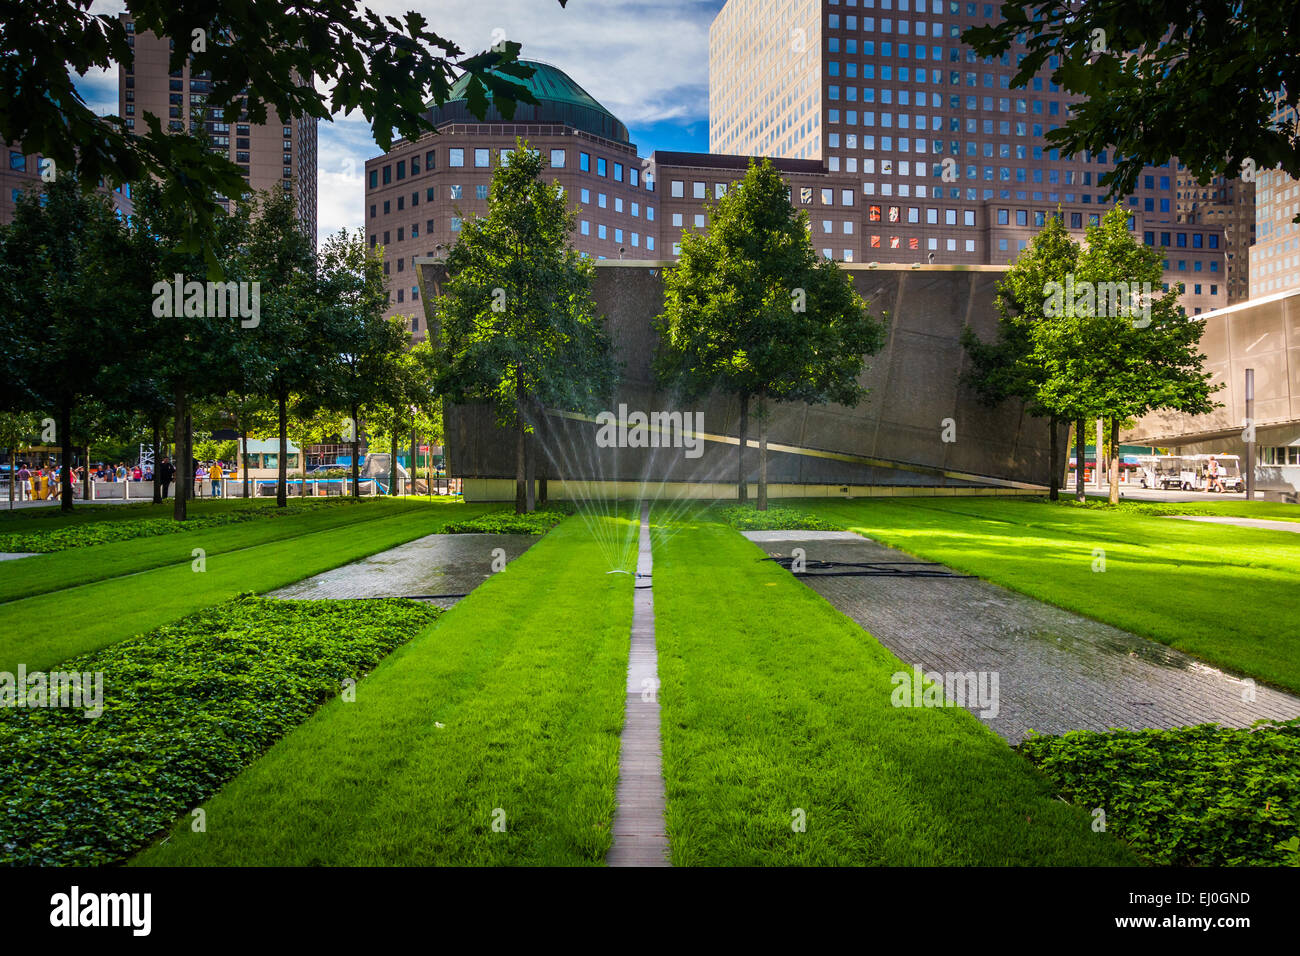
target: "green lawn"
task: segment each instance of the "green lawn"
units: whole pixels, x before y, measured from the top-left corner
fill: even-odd
[[[977,498],[928,498],[789,502],[799,508],[917,556],[939,562],[1081,614],[1160,641],[1215,665],[1300,693],[1300,626],[1294,613],[1300,605],[1300,535],[1289,532],[1186,521],[1130,509],[1115,511],[1021,500]],[[1104,571],[1093,570],[1104,555]]]
[[[200,527],[170,535],[147,537],[77,548],[0,563],[0,603],[174,564],[190,565],[193,548],[202,548],[210,556],[389,516],[428,506],[405,504],[389,499],[370,499],[360,503],[295,513],[271,519],[272,509],[267,509],[267,517],[219,527]]]
[[[205,804],[208,832],[194,833],[183,817],[167,840],[135,858],[142,865],[576,865],[601,863],[610,845],[631,617],[632,581],[626,574],[606,574],[609,562],[583,520],[571,517],[379,666],[357,686],[355,704],[334,699]],[[621,533],[631,518],[606,520]]]
[[[908,669],[874,639],[727,526],[704,521],[656,539],[654,573],[668,826],[674,865],[1094,865],[1135,863],[1133,854],[1112,836],[1092,831],[1088,814],[1056,799],[1045,779],[965,709],[894,708],[890,675]],[[806,813],[806,831],[794,832],[795,810]]]
[[[196,545],[186,533],[130,542],[143,551],[156,547],[171,548],[174,563],[137,573],[0,604],[0,671],[14,671],[20,662],[30,670],[42,670],[68,658],[101,648],[177,619],[189,613],[249,591],[265,592],[438,531],[447,521],[484,512],[491,506],[410,502],[388,508],[364,505],[366,514],[374,507],[373,519],[320,529],[307,536],[290,537],[206,556],[206,571],[193,570],[191,551]],[[92,565],[100,548],[119,548],[119,544],[76,549],[73,553]],[[19,560],[44,563],[64,556],[60,554]],[[353,514],[349,507],[327,512],[342,519]],[[283,518],[271,523],[281,528],[297,519]],[[217,531],[207,531],[195,536],[201,539]]]

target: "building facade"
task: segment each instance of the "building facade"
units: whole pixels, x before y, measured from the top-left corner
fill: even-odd
[[[944,264],[1006,264],[1025,248],[1039,225],[1060,205],[1069,222],[1104,213],[1111,205],[1100,179],[1115,166],[1109,151],[1066,157],[1046,143],[1045,134],[1064,122],[1075,99],[1044,75],[1033,79],[1030,90],[1012,90],[1010,82],[1019,68],[1020,54],[1009,52],[997,60],[982,60],[959,38],[969,28],[997,20],[998,4],[947,0],[728,0],[711,27],[711,151],[822,159],[829,173],[854,177],[868,237],[878,236],[880,261],[914,261],[918,254]],[[1202,250],[1216,254],[1191,256],[1175,246],[1165,249],[1167,285],[1182,281],[1188,290],[1182,302],[1190,314],[1224,306],[1228,300],[1228,252],[1238,261],[1245,246],[1229,248],[1223,223],[1197,221]],[[1177,237],[1177,161],[1143,170],[1133,194],[1120,200],[1131,213],[1131,228],[1155,245],[1163,235]],[[872,209],[879,209],[888,229],[870,230]],[[753,51],[769,48],[785,55],[755,56]],[[1044,74],[1058,66],[1052,57]]]
[[[27,153],[20,143],[7,143],[0,139],[0,149],[4,154],[3,164],[0,168],[0,224],[12,223],[19,198],[25,191],[32,190],[40,191],[43,183],[41,172],[43,157],[38,153]],[[111,189],[104,187],[100,191],[109,198],[119,219],[134,214],[130,183]]]
[[[1257,189],[1255,246],[1251,250],[1250,294],[1252,298],[1272,295],[1300,288],[1300,226],[1293,221],[1300,212],[1300,182],[1278,169],[1257,171]],[[1283,126],[1294,126],[1297,118],[1294,110],[1283,107],[1274,112],[1274,123]]]
[[[317,122],[314,117],[285,121],[278,117],[262,124],[250,123],[245,113],[233,124],[207,109],[207,97],[213,87],[209,74],[192,72],[188,59],[178,71],[170,69],[174,40],[145,31],[136,32],[134,21],[126,13],[121,15],[134,56],[133,64],[118,66],[119,114],[131,130],[146,130],[145,114],[156,115],[165,131],[204,133],[212,150],[238,165],[253,192],[283,189],[293,192],[303,228],[315,243],[317,231]],[[229,199],[222,199],[221,203],[228,208]]]

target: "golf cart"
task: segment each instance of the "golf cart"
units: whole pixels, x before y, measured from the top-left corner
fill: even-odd
[[[1141,456],[1138,460],[1141,471],[1140,483],[1143,488],[1159,488],[1163,490],[1175,489],[1190,490],[1196,486],[1197,478],[1194,462],[1189,458],[1173,455]]]

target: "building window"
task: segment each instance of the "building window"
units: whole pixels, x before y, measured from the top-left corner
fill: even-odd
[[[490,166],[490,150],[486,148],[476,148],[474,151],[474,165],[478,168],[485,168]]]
[[[684,181],[672,181],[670,185],[670,195],[674,198],[684,198]]]
[[[461,231],[461,226],[462,220],[457,217],[451,217],[451,232],[457,232]]]
[[[550,165],[554,168],[564,168],[566,163],[566,151],[563,149],[552,149],[550,153]]]
[[[476,186],[476,198],[479,200],[488,200],[489,188],[487,184],[480,184]]]
[[[590,171],[590,155],[585,152],[580,152],[579,157],[579,170],[586,172]]]
[[[464,148],[449,148],[448,165],[451,167],[464,167]]]
[[[597,157],[597,175],[601,177],[607,177],[607,163],[606,159]]]

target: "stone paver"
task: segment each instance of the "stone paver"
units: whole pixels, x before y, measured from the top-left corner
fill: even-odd
[[[1300,533],[1300,521],[1294,521],[1217,516],[1179,515],[1181,516],[1170,516],[1182,520],[1186,520],[1251,528],[1256,528],[1296,533]]]
[[[1262,686],[1253,687],[1254,701],[1249,700],[1251,683],[1220,671],[1169,647],[974,578],[911,577],[896,573],[867,576],[821,576],[816,571],[799,578],[864,628],[908,665],[919,665],[928,673],[998,673],[999,696],[997,716],[982,717],[988,727],[1013,744],[1035,731],[1052,735],[1074,729],[1163,728],[1212,722],[1241,728],[1260,718],[1288,719],[1300,716],[1300,699]],[[917,562],[919,570],[931,572],[943,569],[860,536],[837,533],[819,540],[806,532],[751,532],[746,535],[770,554],[788,557],[794,547],[803,547],[808,561],[890,562],[890,571],[908,571],[907,562]]]
[[[433,534],[271,592],[268,597],[295,600],[348,599],[387,597],[419,597],[448,608],[493,574],[494,551],[504,550],[506,562],[512,561],[527,550],[540,536],[515,534]]]
[[[617,807],[613,824],[613,844],[607,856],[608,866],[669,866],[665,819],[665,788],[662,772],[662,758],[652,582],[652,558],[648,503],[643,503],[642,509],[630,652],[626,684],[627,698],[625,723],[621,739],[619,778],[616,793]]]

